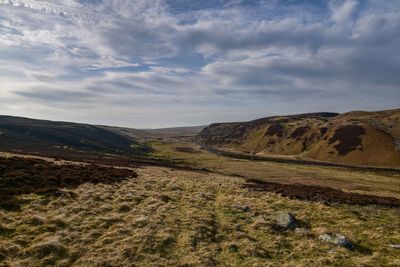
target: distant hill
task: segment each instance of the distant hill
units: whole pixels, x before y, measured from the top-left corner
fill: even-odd
[[[177,127],[168,128],[150,129],[135,129],[122,127],[108,126],[98,126],[105,129],[134,139],[139,141],[146,142],[144,141],[165,140],[172,141],[178,139],[183,139],[192,140],[193,137],[197,135],[200,131],[207,126],[199,126]]]
[[[53,152],[51,153],[83,152],[110,153],[124,155],[142,155],[151,150],[133,138],[101,127],[87,124],[41,120],[10,116],[0,116],[0,150],[8,150],[30,152]]]
[[[264,118],[247,122],[225,123],[217,123],[203,129],[195,138],[198,143],[222,150],[269,156],[282,156],[358,165],[397,167],[400,166],[400,109],[373,112],[355,111],[341,114],[333,113],[315,113],[285,116],[277,116]]]

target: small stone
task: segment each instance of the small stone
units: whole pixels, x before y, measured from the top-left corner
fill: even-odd
[[[389,244],[389,247],[392,248],[396,249],[400,249],[400,244]]]
[[[330,251],[329,249],[328,254],[333,254],[337,253],[337,251],[333,249],[331,250]]]
[[[279,212],[276,218],[276,226],[278,226],[280,228],[294,230],[297,228],[299,228],[299,223],[295,217],[291,213],[283,212]]]
[[[246,212],[250,212],[251,210],[249,206],[246,206],[242,208],[242,211]]]
[[[236,205],[234,207],[241,210],[241,211],[246,212],[250,212],[251,210],[252,209],[248,206],[244,206]]]
[[[349,239],[344,236],[340,234],[328,234],[327,233],[319,235],[318,239],[324,242],[334,244],[338,246],[343,247],[349,249],[353,249],[353,246]]]

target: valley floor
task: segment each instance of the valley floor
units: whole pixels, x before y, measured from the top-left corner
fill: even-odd
[[[139,176],[111,184],[83,184],[73,189],[65,189],[57,196],[30,194],[18,196],[24,201],[20,211],[0,210],[0,262],[5,266],[218,266],[400,266],[400,250],[389,246],[400,243],[400,210],[392,208],[378,208],[373,206],[327,205],[315,202],[292,200],[274,193],[250,191],[244,187],[245,179],[216,174],[185,171],[159,167],[143,167],[135,170]],[[291,212],[308,227],[303,231],[277,230],[272,227],[277,213],[283,211]],[[354,251],[318,241],[318,235],[327,232],[342,233],[354,243]]]

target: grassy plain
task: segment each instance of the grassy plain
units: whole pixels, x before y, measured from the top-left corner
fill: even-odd
[[[200,168],[206,168],[227,175],[237,175],[252,179],[257,179],[265,181],[284,183],[295,183],[326,186],[346,190],[344,191],[385,196],[391,196],[400,198],[400,172],[388,172],[363,171],[337,167],[327,167],[280,163],[264,161],[254,161],[243,159],[238,159],[230,158],[213,154],[186,140],[177,140],[175,141],[154,141],[149,144],[154,148],[153,156],[161,158],[171,160],[177,163],[190,165]]]

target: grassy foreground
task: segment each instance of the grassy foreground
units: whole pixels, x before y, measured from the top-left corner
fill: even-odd
[[[389,244],[400,244],[400,213],[398,209],[337,205],[326,206],[320,203],[292,200],[273,193],[249,191],[243,187],[244,179],[215,174],[191,172],[158,167],[145,167],[136,170],[138,177],[111,184],[83,184],[76,188],[64,189],[59,196],[46,196],[30,194],[18,196],[25,202],[20,211],[10,211],[0,210],[0,261],[5,266],[215,266],[400,266],[400,250],[391,248]],[[289,211],[310,228],[305,231],[276,231],[270,226],[274,222],[275,214],[280,211]],[[321,242],[316,237],[321,233],[329,231],[343,233],[356,245],[354,251]],[[236,206],[250,206],[250,212],[243,211]]]

